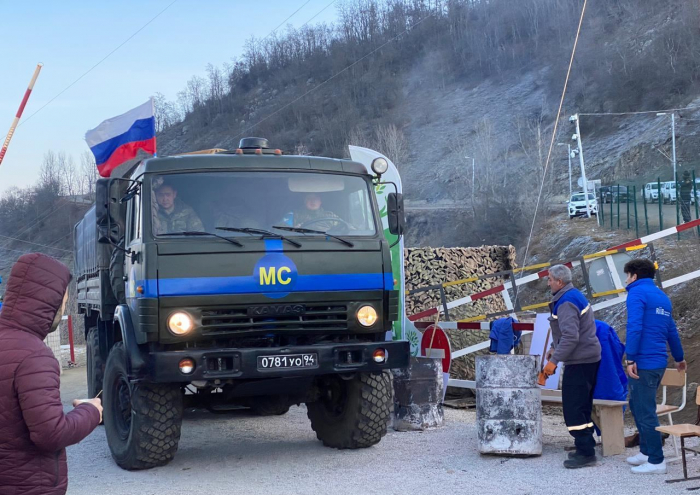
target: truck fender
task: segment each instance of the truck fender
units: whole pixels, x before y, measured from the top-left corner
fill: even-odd
[[[115,323],[119,326],[123,343],[127,354],[127,361],[126,365],[128,373],[130,377],[139,377],[144,375],[147,369],[147,354],[141,349],[137,343],[129,309],[127,305],[118,305],[115,311],[114,318]]]

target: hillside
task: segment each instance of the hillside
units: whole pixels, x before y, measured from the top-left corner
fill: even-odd
[[[433,202],[442,200],[465,205],[472,215],[467,220],[463,212],[444,212],[440,224],[458,223],[458,230],[430,228],[436,223],[415,212],[410,220],[422,230],[411,235],[411,242],[436,245],[522,244],[530,224],[550,142],[553,123],[582,3],[578,0],[475,1],[423,2],[378,2],[363,0],[341,4],[338,25],[290,30],[285,36],[251,41],[241,61],[222,72],[210,71],[210,80],[193,79],[180,96],[179,104],[160,102],[162,129],[158,142],[162,153],[217,147],[234,148],[243,135],[261,135],[286,151],[344,157],[348,144],[372,145],[396,161],[403,174],[407,200]],[[567,143],[573,131],[567,120],[572,113],[645,111],[692,105],[700,94],[700,40],[698,7],[682,1],[594,1],[589,2],[567,95],[558,141]],[[658,176],[671,180],[670,164],[652,145],[668,153],[670,144],[669,118],[654,115],[582,117],[581,124],[589,178],[639,185]],[[678,155],[681,168],[695,166],[699,144],[695,113],[688,111],[678,114]],[[569,191],[565,149],[555,147],[544,188],[545,200]],[[472,202],[471,160],[463,157],[475,157],[475,194]]]

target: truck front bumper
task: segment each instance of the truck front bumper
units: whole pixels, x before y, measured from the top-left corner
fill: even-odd
[[[203,380],[256,379],[309,376],[363,372],[372,372],[407,367],[410,355],[410,343],[405,341],[343,344],[331,344],[274,348],[188,349],[190,350],[153,352],[149,354],[149,380],[161,383],[184,383]],[[316,355],[315,365],[305,367],[269,368],[260,366],[259,358],[299,356],[297,355]],[[180,370],[180,363],[184,358],[194,361],[194,371],[186,374]],[[374,360],[373,356],[376,349],[385,349],[386,358],[384,362],[379,363]]]

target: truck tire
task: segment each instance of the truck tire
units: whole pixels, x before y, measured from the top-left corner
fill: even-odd
[[[316,433],[317,437],[326,446],[339,449],[350,449],[365,448],[377,444],[386,433],[393,408],[393,394],[392,375],[387,371],[378,374],[362,373],[348,381],[336,375],[324,380],[321,397],[318,401],[307,404],[308,414],[312,428]]]
[[[289,402],[286,396],[278,397],[280,396],[266,396],[262,397],[257,397],[254,402],[251,403],[250,407],[253,413],[260,416],[277,416],[286,414],[290,408]]]
[[[126,367],[126,353],[123,343],[119,342],[113,347],[107,360],[104,381],[104,419],[106,436],[110,450],[115,461],[122,469],[131,470],[146,469],[164,465],[172,460],[177,450],[180,437],[183,414],[183,393],[178,385],[139,382],[134,384],[129,383]]]
[[[100,355],[99,346],[98,327],[93,327],[89,329],[86,340],[87,367],[88,397],[93,399],[103,388],[103,382],[105,367],[105,363]]]
[[[125,254],[123,250],[115,247],[110,258],[110,264],[109,268],[110,278],[110,284],[115,298],[119,304],[126,304],[124,273],[124,266]],[[124,248],[124,237],[119,242],[119,247]]]

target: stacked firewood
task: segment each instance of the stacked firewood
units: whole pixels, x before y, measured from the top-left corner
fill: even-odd
[[[516,254],[514,246],[482,246],[465,248],[410,248],[405,250],[405,270],[406,290],[410,290],[497,272],[510,270],[516,267]],[[502,294],[496,294],[449,310],[449,320],[454,321],[480,315],[493,313],[506,310]],[[507,279],[498,277],[484,279],[474,282],[446,287],[445,291],[448,302],[503,284]],[[406,314],[410,315],[442,305],[438,288],[406,296]],[[452,330],[447,331],[453,351],[488,340],[488,331]],[[451,376],[456,379],[474,380],[475,354],[469,354],[452,361]],[[434,321],[435,315],[424,320]]]

